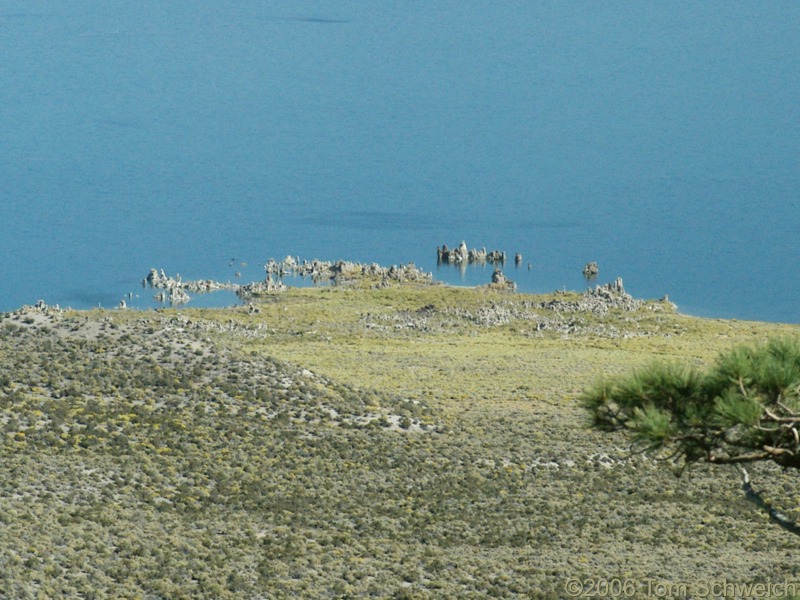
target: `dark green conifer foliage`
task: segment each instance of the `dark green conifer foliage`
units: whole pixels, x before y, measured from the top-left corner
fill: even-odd
[[[719,356],[714,365],[705,371],[670,363],[657,363],[619,378],[599,382],[583,393],[582,401],[592,414],[594,425],[606,429],[621,429],[630,433],[634,443],[682,460],[687,464],[698,461],[717,463],[744,463],[760,461],[772,461],[784,467],[800,468],[800,341],[793,338],[777,338],[761,344],[737,347]]]

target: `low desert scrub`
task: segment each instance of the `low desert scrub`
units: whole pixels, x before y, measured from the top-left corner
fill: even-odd
[[[542,307],[557,296],[528,296],[432,285],[406,285],[380,289],[365,287],[290,290],[247,309],[70,313],[26,323],[26,315],[4,315],[0,328],[0,596],[19,598],[92,597],[96,598],[489,597],[563,597],[566,578],[654,578],[677,582],[716,577],[722,568],[728,579],[767,580],[797,577],[796,541],[774,527],[741,497],[737,474],[701,466],[678,486],[670,470],[641,455],[632,455],[624,437],[593,431],[577,398],[589,381],[664,357],[701,367],[738,341],[797,331],[795,327],[689,318],[652,302],[630,313],[562,314]],[[765,493],[798,497],[795,480],[778,473]]]

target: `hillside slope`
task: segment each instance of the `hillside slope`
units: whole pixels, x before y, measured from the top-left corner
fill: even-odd
[[[366,287],[299,289],[263,297],[255,308],[142,312],[112,311],[70,312],[30,309],[2,316],[0,332],[0,597],[186,598],[393,597],[563,597],[567,577],[633,580],[644,597],[650,582],[691,583],[699,580],[774,581],[797,578],[800,541],[772,525],[742,496],[735,470],[697,468],[677,481],[668,466],[628,452],[620,438],[590,431],[575,396],[594,378],[623,371],[660,357],[702,364],[735,343],[800,331],[792,326],[697,319],[679,315],[664,303],[589,305],[579,295],[527,296],[480,289],[408,284],[376,289]],[[754,474],[768,495],[796,517],[800,494],[796,475],[764,468]]]

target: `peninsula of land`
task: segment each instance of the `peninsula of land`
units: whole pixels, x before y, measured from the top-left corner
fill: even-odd
[[[348,284],[301,288],[281,287],[278,272],[243,305],[217,309],[182,308],[70,311],[41,304],[0,315],[0,597],[191,598],[388,597],[409,598],[564,597],[566,581],[617,577],[636,584],[638,597],[646,597],[647,582],[686,583],[701,581],[774,581],[793,577],[799,540],[769,523],[740,493],[738,472],[700,467],[679,481],[665,464],[631,453],[623,438],[591,430],[577,396],[594,380],[663,358],[703,366],[734,344],[800,333],[796,326],[682,316],[668,300],[633,299],[616,278],[581,293],[519,294],[506,285],[459,288],[438,284],[408,268],[359,268]],[[764,465],[758,473],[763,492],[795,519],[800,516],[797,478]],[[170,277],[156,270],[150,282],[157,294]]]

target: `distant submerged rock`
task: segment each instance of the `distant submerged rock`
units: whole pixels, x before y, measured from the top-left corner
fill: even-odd
[[[451,250],[445,244],[441,247],[437,247],[437,260],[439,263],[464,265],[476,263],[505,264],[507,257],[505,252],[496,250],[487,253],[486,247],[479,249],[468,249],[466,242],[462,241],[460,245],[456,248]]]

